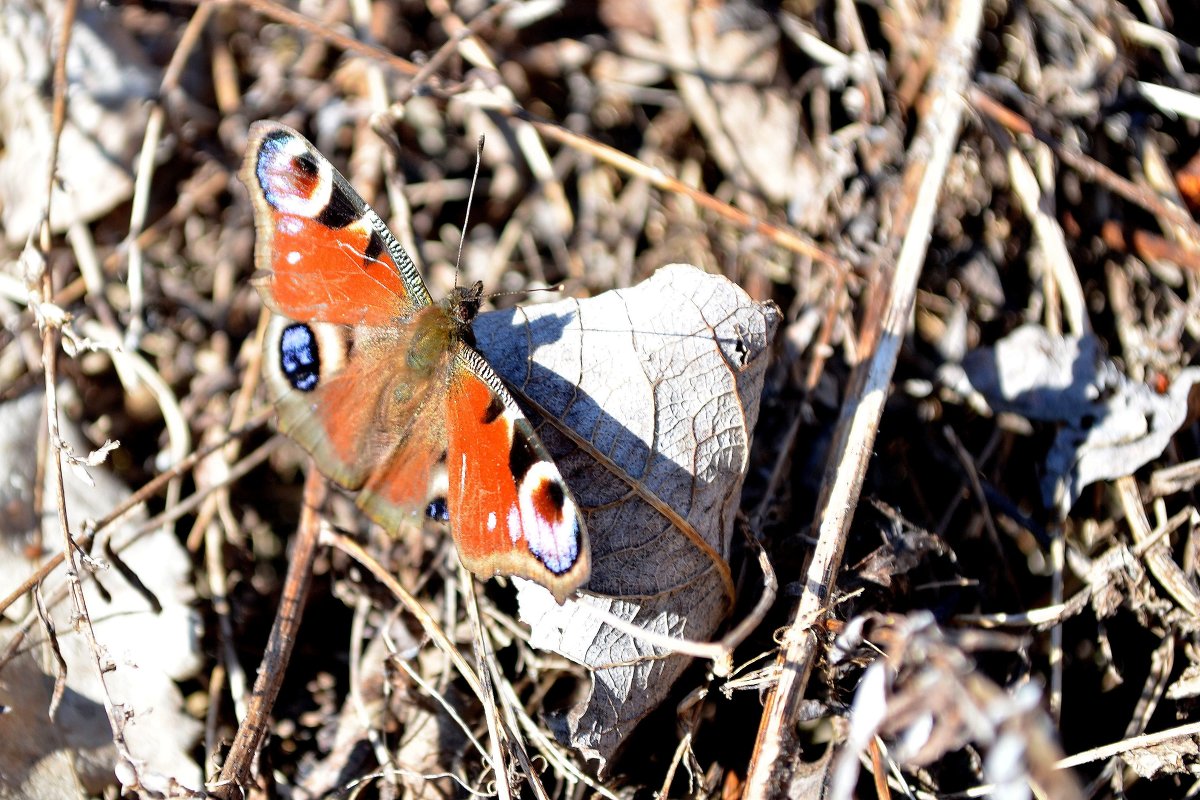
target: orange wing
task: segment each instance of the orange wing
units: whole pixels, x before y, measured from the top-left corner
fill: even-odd
[[[275,122],[257,122],[252,127],[247,155],[241,174],[254,202],[257,230],[255,287],[274,314],[265,342],[264,371],[272,400],[277,404],[279,427],[313,455],[322,471],[349,489],[370,485],[375,494],[364,498],[379,521],[394,523],[401,514],[423,506],[426,478],[446,446],[440,422],[444,404],[424,402],[428,388],[397,359],[421,313],[431,311],[431,298],[412,261],[381,220],[333,166],[299,133]],[[396,477],[386,486],[382,474]],[[419,416],[424,425],[411,424]],[[405,465],[397,475],[396,463]]]
[[[445,456],[449,486],[446,498],[453,532],[463,563],[477,575],[512,574],[532,579],[549,588],[560,603],[588,578],[590,566],[586,531],[576,505],[557,468],[497,375],[478,352],[467,346],[469,321],[478,307],[479,287],[460,291],[436,307],[411,260],[380,219],[321,154],[298,133],[277,123],[255,123],[241,176],[254,200],[257,229],[255,286],[274,315],[265,341],[264,372],[282,429],[312,454],[322,472],[349,489],[361,489],[357,503],[375,520],[391,530],[426,506],[433,471]]]
[[[506,573],[532,579],[549,589],[561,603],[587,580],[591,569],[586,529],[573,497],[559,471],[503,383],[479,353],[465,345],[460,348],[452,371],[446,407],[448,504],[451,527],[463,564],[480,577]]]
[[[418,309],[431,305],[431,298],[412,261],[376,213],[359,196],[340,173],[300,134],[278,123],[258,122],[252,127],[247,157],[241,175],[255,203],[257,232],[255,285],[272,311],[295,320],[357,325],[387,326],[411,317]]]

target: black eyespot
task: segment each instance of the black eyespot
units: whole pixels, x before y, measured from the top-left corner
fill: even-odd
[[[518,430],[515,435],[510,449],[509,460],[510,471],[519,484],[531,467],[539,460],[526,437]]]
[[[450,522],[450,517],[447,503],[445,498],[439,497],[431,501],[426,508],[425,513],[429,519],[441,522]]]
[[[306,152],[293,158],[293,167],[308,176],[316,176],[319,171],[319,164],[313,154]]]
[[[332,188],[328,202],[317,216],[317,221],[326,226],[333,229],[341,229],[360,219],[365,210],[365,205],[343,176],[334,171],[333,176],[334,184]]]
[[[481,421],[484,425],[488,425],[492,423],[501,416],[505,408],[503,403],[498,396],[493,395],[485,411]]]
[[[305,392],[313,391],[317,387],[320,377],[320,359],[317,341],[311,329],[304,323],[294,323],[285,328],[280,339],[280,364],[285,376],[293,388]]]
[[[547,481],[542,490],[546,493],[550,505],[561,513],[565,503],[565,495],[562,485],[556,481]]]

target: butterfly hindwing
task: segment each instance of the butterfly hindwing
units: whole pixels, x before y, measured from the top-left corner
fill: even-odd
[[[464,344],[456,357],[447,398],[447,500],[452,530],[463,563],[476,575],[507,574],[531,578],[549,589],[561,603],[589,574],[590,566],[586,529],[573,497],[552,459],[498,376],[478,352]]]
[[[264,343],[264,378],[277,411],[279,428],[311,453],[321,471],[346,488],[359,491],[358,505],[389,531],[428,507],[434,475],[445,461],[446,507],[463,564],[482,577],[505,573],[530,578],[547,587],[561,603],[588,577],[590,565],[586,532],[576,504],[552,460],[498,376],[471,345],[470,322],[479,306],[481,287],[458,288],[447,300],[434,304],[411,259],[375,213],[331,164],[301,135],[278,123],[260,122],[253,125],[242,175],[254,202],[257,229],[255,286],[273,314]]]
[[[374,329],[315,322],[302,323],[277,315],[271,319],[264,348],[264,372],[271,399],[276,404],[279,428],[312,454],[323,472],[344,487],[355,490],[366,487],[358,500],[374,518],[394,531],[402,516],[409,516],[426,502],[424,485],[433,466],[446,449],[440,384],[422,379],[394,354],[404,351],[406,329]]]

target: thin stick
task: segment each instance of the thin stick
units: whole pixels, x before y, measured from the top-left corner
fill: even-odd
[[[638,159],[546,120],[539,118],[522,108],[509,107],[495,109],[501,113],[528,122],[544,136],[592,156],[625,173],[644,180],[661,190],[684,196],[701,207],[747,230],[764,237],[779,246],[848,274],[852,271],[850,265],[791,230],[779,227],[755,217],[716,198],[710,194],[693,188],[657,168],[650,167]]]
[[[511,6],[511,0],[501,0],[492,6],[481,12],[467,24],[450,31],[451,35],[400,90],[393,105],[394,109],[403,106],[413,95],[419,87],[431,80],[436,72],[446,65],[450,58],[458,53],[460,45],[466,40],[476,35],[485,26],[490,24]]]
[[[472,693],[481,697],[483,688],[474,669],[425,607],[386,570],[357,543],[349,537],[330,531],[325,534],[325,540],[330,546],[340,550],[355,560],[369,572],[403,604],[438,648],[446,653],[467,684]]]
[[[927,249],[937,198],[966,111],[962,95],[968,86],[982,19],[983,0],[962,0],[950,10],[946,39],[930,81],[930,98],[911,147],[900,198],[916,197],[912,206],[897,209],[895,235],[904,237],[890,286],[885,283],[888,270],[880,270],[880,282],[874,287],[880,298],[866,313],[861,341],[870,355],[856,367],[843,404],[815,520],[819,540],[803,583],[804,592],[784,640],[786,645],[778,660],[780,680],[768,697],[747,776],[745,799],[760,800],[774,796],[794,760],[789,732],[797,719],[820,640],[809,631],[809,621],[818,618],[829,601],[842,560],[848,529],[857,503],[899,351],[913,313],[916,285]]]
[[[1028,134],[1050,146],[1055,156],[1086,180],[1100,184],[1122,198],[1149,211],[1161,220],[1166,220],[1185,231],[1191,241],[1200,241],[1200,227],[1185,209],[1119,175],[1098,162],[1056,140],[1046,133],[1036,128],[1018,113],[1007,108],[978,88],[968,89],[969,100],[977,110],[1014,132]]]
[[[271,409],[263,409],[243,428],[230,434],[229,438],[202,448],[194,452],[174,466],[149,481],[97,522],[93,531],[80,534],[74,538],[78,547],[87,548],[93,540],[109,527],[154,494],[165,484],[189,470],[197,463],[226,445],[230,439],[241,437],[264,424],[270,413]],[[0,614],[4,613],[16,600],[30,591],[63,562],[63,553],[58,553],[52,556],[4,598],[0,600]],[[192,507],[186,505],[192,498],[171,508],[158,517],[164,522],[177,518]],[[228,478],[232,481],[266,458],[270,451],[266,451],[259,459],[248,458],[241,471],[235,468]]]
[[[165,122],[164,98],[178,86],[180,75],[207,22],[215,8],[215,3],[200,4],[189,21],[165,71],[159,89],[159,101],[152,105],[147,122],[137,165],[134,192],[131,202],[131,217],[126,239],[128,254],[127,284],[129,293],[130,322],[126,337],[130,350],[140,340],[144,326],[143,256],[139,237],[144,231],[148,211],[151,183],[155,171],[157,150]]]
[[[459,572],[465,596],[465,606],[472,630],[472,637],[480,681],[483,692],[477,696],[483,708],[483,714],[489,735],[490,755],[494,768],[496,792],[499,800],[510,800],[514,796],[504,752],[505,739],[500,732],[505,729],[500,719],[490,666],[491,652],[490,643],[484,631],[480,617],[475,589],[475,582],[460,563]],[[533,787],[541,786],[531,771],[529,777],[533,778]]]
[[[279,4],[265,0],[238,0],[245,6],[278,22],[298,28],[343,50],[381,62],[400,73],[408,75],[417,75],[420,70],[415,64],[397,56],[383,48],[367,44],[351,37],[337,32],[319,22]],[[202,0],[195,1],[202,4]]]
[[[278,694],[295,641],[303,608],[311,582],[312,570],[320,535],[319,507],[323,504],[327,490],[327,483],[310,461],[305,484],[303,506],[298,531],[280,601],[280,605],[270,634],[245,718],[239,728],[221,772],[217,786],[212,789],[214,796],[231,800],[241,797],[243,787],[248,784],[252,764],[266,732],[268,718]]]
[[[76,629],[82,633],[94,661],[104,705],[117,755],[117,773],[123,786],[132,787],[138,784],[138,770],[125,738],[125,717],[113,699],[107,682],[114,665],[96,637],[79,575],[76,544],[71,533],[62,470],[62,441],[59,426],[59,410],[57,398],[57,360],[61,331],[55,324],[46,320],[42,333],[42,357],[45,382],[45,420],[47,428],[47,454],[50,458],[49,470],[67,569],[67,579],[74,607]],[[62,10],[60,37],[56,48],[53,76],[52,137],[47,179],[46,202],[39,231],[39,243],[41,254],[50,250],[51,208],[61,136],[65,123],[67,95],[67,59],[77,8],[76,0],[67,0]],[[42,271],[40,288],[44,299],[54,296],[52,269],[46,268]],[[57,676],[56,693],[66,681],[65,668]]]
[[[1200,734],[1200,722],[1193,722],[1162,731],[1128,738],[1118,742],[1098,747],[1061,759],[1054,764],[1057,769],[1069,769],[1105,759],[1140,748],[1147,748],[1177,740],[1191,739]]]

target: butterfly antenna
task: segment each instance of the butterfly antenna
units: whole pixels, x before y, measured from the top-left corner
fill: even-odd
[[[520,290],[499,292],[488,295],[488,299],[516,295],[526,296],[536,292],[542,292],[561,293],[565,291],[565,284],[558,283],[553,285],[545,287],[524,288]]]
[[[455,288],[457,288],[457,279],[461,266],[461,262],[467,227],[469,220],[472,203],[477,183],[485,140],[484,135],[480,134],[477,143],[476,161],[468,196],[463,229],[460,239],[456,263],[455,278]]]

